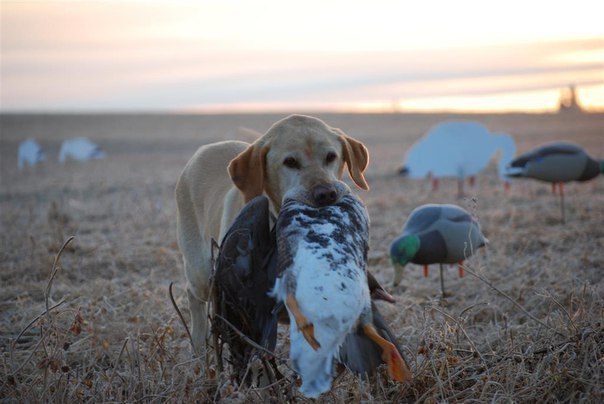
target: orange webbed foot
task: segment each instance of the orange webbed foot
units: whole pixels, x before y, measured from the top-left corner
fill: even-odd
[[[312,323],[306,323],[300,327],[299,328],[299,329],[302,333],[304,337],[309,344],[315,351],[319,349],[321,345],[320,344],[316,339],[314,335],[314,327]]]
[[[364,333],[382,349],[382,357],[388,368],[389,376],[394,380],[401,382],[410,382],[413,380],[412,375],[395,345],[381,337],[377,332],[375,328],[372,324],[365,324],[363,327]]]
[[[383,351],[382,358],[385,362],[387,364],[389,376],[394,380],[400,382],[412,382],[413,378],[411,373],[407,367],[405,363],[397,349],[392,343],[387,343],[391,346],[385,348]]]
[[[293,315],[298,329],[303,335],[306,340],[309,344],[314,350],[318,350],[320,347],[320,343],[316,339],[314,335],[314,327],[312,323],[310,323],[302,313],[293,294],[289,294],[287,297],[287,301],[286,304],[288,308]]]

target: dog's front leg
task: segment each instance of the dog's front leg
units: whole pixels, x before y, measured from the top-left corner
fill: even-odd
[[[201,358],[206,358],[206,340],[208,333],[208,303],[197,298],[197,296],[188,287],[187,289],[192,326],[192,341],[194,354]]]

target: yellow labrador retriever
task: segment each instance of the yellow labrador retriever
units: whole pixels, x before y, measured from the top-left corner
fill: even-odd
[[[179,247],[183,255],[189,303],[192,321],[193,352],[202,357],[205,353],[206,335],[208,331],[208,315],[209,287],[211,272],[211,238],[220,242],[244,204],[260,194],[268,195],[274,215],[278,215],[284,194],[295,188],[304,190],[304,200],[319,206],[335,203],[341,197],[335,183],[341,178],[346,167],[354,183],[361,188],[367,190],[368,186],[363,174],[368,164],[368,151],[362,143],[347,136],[340,130],[329,126],[317,118],[300,115],[292,115],[276,123],[262,136],[252,144],[236,141],[226,141],[202,146],[186,165],[177,183],[175,193],[177,205],[177,231]]]

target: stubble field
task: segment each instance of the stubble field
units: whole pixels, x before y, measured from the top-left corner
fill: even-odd
[[[568,140],[581,144],[594,157],[604,158],[604,114],[478,115],[394,114],[376,115],[314,114],[366,144],[372,157],[366,177],[372,190],[358,193],[368,206],[372,224],[369,268],[396,298],[398,303],[378,305],[406,350],[415,379],[411,386],[394,385],[385,376],[366,383],[345,372],[336,379],[332,391],[322,396],[327,402],[362,401],[388,402],[437,401],[603,402],[604,390],[604,176],[583,184],[566,185],[566,225],[560,222],[559,205],[548,184],[518,179],[506,194],[492,164],[463,198],[458,198],[456,180],[443,180],[440,189],[433,193],[429,181],[414,181],[396,175],[407,149],[433,125],[448,119],[473,119],[485,124],[491,131],[514,135],[520,153],[547,141]],[[174,281],[174,298],[189,321],[181,258],[176,242],[174,186],[182,168],[201,144],[227,139],[254,140],[244,127],[263,132],[283,115],[1,115],[0,120],[0,398],[3,402],[126,401],[261,401],[275,391],[232,385],[226,373],[203,376],[201,361],[191,358],[186,332],[169,300],[168,287]],[[425,279],[420,267],[409,265],[400,287],[393,288],[387,249],[411,210],[422,203],[457,203],[477,216],[491,246],[467,261],[466,277],[458,279],[456,268],[447,269],[444,282],[452,295],[441,301],[437,265]],[[107,159],[61,165],[56,160],[62,139],[85,135],[106,149]],[[36,167],[17,171],[16,152],[19,141],[35,137],[47,151],[47,161]],[[288,377],[277,386],[285,397],[304,402],[284,361],[280,365]],[[287,329],[281,329],[278,353],[287,357]],[[70,235],[74,237],[54,265],[59,250]]]

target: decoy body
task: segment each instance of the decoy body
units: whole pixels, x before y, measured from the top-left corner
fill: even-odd
[[[513,137],[507,134],[493,134],[483,125],[477,122],[467,121],[448,121],[434,127],[411,147],[407,153],[403,167],[400,172],[413,178],[422,178],[431,175],[433,182],[433,189],[437,189],[439,177],[453,177],[458,178],[459,184],[458,192],[463,195],[463,182],[465,178],[469,178],[472,184],[476,175],[486,168],[492,158],[499,152],[498,171],[500,177],[507,185],[507,179],[505,175],[505,168],[515,155],[516,147]]]
[[[512,161],[507,168],[507,175],[511,177],[530,178],[552,183],[552,189],[555,193],[555,185],[559,185],[561,204],[562,221],[564,221],[564,196],[563,183],[573,181],[587,181],[596,177],[604,171],[604,161],[598,161],[591,157],[579,146],[573,143],[559,142],[544,145],[521,155]]]
[[[459,274],[463,276],[462,262],[473,254],[477,249],[486,245],[488,241],[481,232],[479,223],[465,210],[455,205],[445,204],[426,204],[418,207],[412,211],[403,228],[402,234],[392,242],[390,249],[391,260],[395,270],[394,283],[395,287],[400,283],[405,265],[410,262],[415,264],[424,265],[424,276],[427,276],[428,265],[436,263],[440,264],[441,290],[444,296],[444,284],[442,270],[442,264],[451,263],[459,263]]]
[[[290,317],[290,358],[294,368],[302,378],[301,392],[308,397],[317,397],[331,388],[334,359],[347,360],[353,370],[361,370],[350,358],[368,353],[355,351],[361,346],[355,338],[349,338],[350,349],[341,349],[348,336],[355,333],[360,325],[366,343],[377,344],[383,360],[387,363],[390,376],[397,381],[411,380],[411,375],[396,346],[376,330],[366,272],[366,264],[368,248],[369,224],[366,207],[350,192],[334,204],[318,208],[285,197],[276,226],[279,264],[285,273],[277,280],[273,292],[276,298],[285,303]],[[360,368],[366,365],[367,361],[361,361]]]
[[[105,152],[97,145],[88,139],[83,137],[78,137],[71,139],[65,140],[62,144],[59,154],[59,162],[63,164],[68,157],[79,161],[86,161],[92,159],[101,159],[106,156]]]
[[[45,160],[45,154],[41,146],[33,139],[27,139],[19,144],[18,151],[18,168],[20,169],[27,165],[33,166]]]

